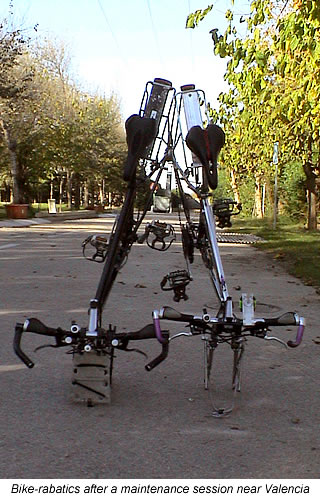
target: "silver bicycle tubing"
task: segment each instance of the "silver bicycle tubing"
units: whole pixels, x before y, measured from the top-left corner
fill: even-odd
[[[218,247],[216,235],[216,231],[215,218],[212,211],[212,208],[207,198],[203,199],[203,210],[206,220],[209,241],[211,246],[216,264],[218,275],[218,280],[219,286],[217,290],[219,297],[222,302],[226,302],[229,296],[225,280],[223,267]]]

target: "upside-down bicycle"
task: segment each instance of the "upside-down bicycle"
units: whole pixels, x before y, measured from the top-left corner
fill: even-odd
[[[211,201],[218,182],[217,163],[218,155],[225,142],[224,132],[218,125],[210,123],[204,92],[193,85],[184,85],[178,93],[168,80],[157,78],[152,82],[148,82],[143,95],[139,113],[130,117],[126,123],[128,154],[124,169],[123,176],[128,185],[123,205],[120,214],[116,220],[109,240],[103,235],[92,235],[83,242],[83,253],[87,257],[89,249],[93,251],[89,259],[103,263],[102,272],[95,296],[90,302],[88,326],[82,328],[74,321],[69,330],[48,327],[34,317],[16,325],[14,339],[14,351],[30,369],[35,365],[21,349],[21,337],[26,331],[55,338],[55,347],[68,347],[73,357],[73,375],[72,379],[74,399],[84,401],[89,405],[110,400],[110,389],[115,351],[127,351],[129,342],[155,338],[161,345],[161,353],[144,367],[148,371],[152,370],[167,357],[170,343],[175,337],[200,335],[204,345],[204,385],[207,390],[213,367],[213,355],[219,344],[229,344],[233,352],[232,387],[234,393],[240,391],[240,376],[246,338],[252,336],[269,340],[273,339],[294,348],[301,343],[305,324],[305,319],[293,311],[274,318],[255,318],[255,298],[251,295],[243,294],[241,298],[241,318],[235,314],[232,298],[229,293],[217,242],[216,224],[220,227],[231,227],[231,216],[239,213],[242,207],[229,199]],[[168,306],[153,311],[151,323],[134,332],[119,332],[115,326],[103,327],[103,311],[119,271],[125,263],[134,243],[140,244],[147,243],[150,248],[159,251],[167,251],[176,237],[174,227],[170,224],[156,220],[145,224],[143,233],[139,233],[153,198],[165,175],[167,186],[175,182],[179,200],[178,207],[183,253],[186,263],[186,269],[173,271],[164,276],[160,287],[165,291],[172,291],[174,301],[187,300],[186,289],[193,279],[190,269],[194,260],[195,249],[199,251],[204,264],[208,271],[219,305],[216,315],[211,315],[206,309],[194,314],[186,314]],[[280,339],[267,335],[271,327],[297,325],[296,338],[285,343]],[[164,320],[184,323],[184,331],[171,336],[162,326]],[[145,194],[144,208],[137,211],[135,205],[136,195],[142,189]],[[196,221],[191,214],[190,193],[196,198],[199,215]],[[227,408],[214,408],[214,416],[223,416],[231,412],[234,402]],[[186,144],[190,150],[192,161],[188,160]]]

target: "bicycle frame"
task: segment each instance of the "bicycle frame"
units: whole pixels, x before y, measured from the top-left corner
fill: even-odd
[[[232,385],[234,393],[240,390],[240,369],[246,337],[252,336],[284,342],[266,334],[271,326],[298,325],[296,340],[287,342],[288,347],[296,347],[301,343],[305,321],[295,313],[288,313],[278,318],[267,319],[254,317],[254,298],[250,295],[242,294],[242,319],[234,315],[232,298],[229,294],[217,240],[216,225],[217,216],[222,225],[229,221],[233,211],[229,206],[230,200],[219,205],[210,203],[211,193],[208,186],[216,186],[216,158],[223,144],[221,129],[215,125],[210,125],[208,115],[203,116],[200,100],[205,104],[205,94],[191,85],[183,86],[178,94],[168,80],[157,79],[147,83],[138,115],[131,117],[129,137],[129,124],[127,129],[128,145],[128,158],[125,169],[128,186],[121,212],[115,223],[109,243],[104,239],[86,239],[94,245],[96,240],[99,257],[104,263],[95,296],[90,302],[88,326],[81,328],[74,322],[69,332],[58,328],[49,328],[36,319],[28,319],[24,324],[16,323],[14,342],[15,352],[28,367],[33,367],[33,363],[21,349],[20,344],[23,332],[31,332],[55,337],[57,346],[68,346],[72,348],[76,375],[72,383],[90,394],[85,396],[89,404],[96,395],[99,401],[109,399],[104,386],[110,387],[114,354],[115,349],[126,350],[129,341],[157,338],[162,348],[161,354],[145,366],[149,372],[167,357],[170,341],[177,337],[201,335],[204,342],[204,386],[208,389],[214,351],[221,342],[229,344],[233,352]],[[143,235],[138,234],[162,175],[168,172],[168,168],[172,169],[186,223],[182,225],[181,210],[178,214],[182,233],[182,242],[187,270],[173,272],[165,276],[161,284],[162,290],[174,290],[174,301],[187,300],[186,287],[192,279],[188,265],[193,262],[193,248],[199,249],[204,263],[207,268],[218,303],[218,313],[212,317],[205,309],[201,315],[188,315],[168,307],[153,311],[153,322],[134,332],[117,333],[116,328],[110,325],[106,330],[102,326],[103,311],[119,271],[124,264],[134,243],[142,243],[146,240],[150,248],[162,251],[168,250],[175,237],[173,228],[155,221],[147,225]],[[141,213],[136,214],[134,205],[137,189],[147,181],[153,182]],[[161,320],[187,323],[191,332],[182,332],[170,337],[168,332],[162,330]],[[192,219],[183,183],[198,199],[200,215],[197,224]],[[79,374],[82,370],[87,374],[89,368],[97,378],[97,384],[93,384]],[[230,413],[234,404],[226,409],[214,409],[214,416],[222,416]],[[185,142],[192,151],[192,162],[190,167],[187,160]],[[105,378],[107,359],[110,359],[109,384]],[[183,164],[182,168],[177,159],[179,148]],[[194,147],[192,134],[199,138]],[[95,375],[100,367],[104,375]],[[182,122],[183,110],[186,116],[184,126]],[[150,236],[155,236],[151,244],[147,241]],[[140,171],[136,170],[140,160]],[[187,129],[186,139],[183,126]],[[205,121],[209,125],[204,129]]]

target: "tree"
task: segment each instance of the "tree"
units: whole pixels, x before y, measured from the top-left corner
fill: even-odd
[[[277,85],[282,93],[282,98],[278,97],[276,101],[278,108],[274,114],[275,118],[286,124],[286,138],[290,144],[292,155],[301,159],[306,178],[306,183],[308,194],[308,229],[317,229],[318,180],[320,173],[320,158],[319,154],[320,142],[319,128],[320,96],[320,9],[319,2],[312,0],[295,2],[293,10],[280,20],[277,31],[274,37],[274,47],[278,57],[275,67]]]
[[[122,166],[126,149],[125,140],[118,100],[114,95],[108,98],[96,95],[90,95],[79,90],[71,80],[69,67],[70,57],[62,44],[45,40],[44,44],[39,45],[34,49],[33,57],[36,62],[37,72],[41,81],[43,100],[41,107],[44,111],[41,118],[43,135],[46,144],[45,151],[41,146],[38,153],[42,157],[41,162],[48,175],[60,177],[66,176],[69,187],[69,203],[71,203],[71,195],[72,185],[75,192],[75,204],[78,205],[80,200],[78,192],[81,184],[87,193],[89,184],[99,191],[100,202],[103,203],[104,191],[108,190],[123,191],[124,187],[122,181]]]
[[[7,87],[9,88],[9,78],[13,79],[13,71],[21,76],[14,81],[22,82],[21,74],[32,75],[25,82],[25,86],[18,94],[7,91],[6,98],[1,101],[1,121],[3,125],[2,145],[6,147],[11,156],[11,171],[14,188],[14,202],[23,202],[31,200],[35,193],[35,186],[51,184],[52,195],[54,182],[59,182],[61,192],[66,178],[69,203],[71,207],[72,194],[76,207],[80,205],[80,187],[90,183],[101,191],[101,203],[103,199],[103,187],[122,191],[121,172],[125,148],[125,140],[117,98],[113,95],[109,98],[89,95],[79,90],[70,78],[70,57],[62,44],[46,40],[33,45],[29,44],[28,51],[21,53],[6,76]]]
[[[232,156],[234,162],[244,160],[250,165],[252,174],[257,178],[271,174],[270,163],[273,140],[279,141],[283,160],[299,159],[305,172],[308,195],[308,228],[313,229],[317,227],[317,180],[319,176],[319,126],[320,87],[319,83],[320,53],[320,6],[316,0],[300,1],[286,1],[256,0],[251,2],[251,14],[246,18],[242,17],[239,21],[247,23],[247,34],[244,38],[239,36],[231,10],[227,11],[228,27],[222,36],[216,27],[211,31],[215,54],[229,59],[225,78],[230,85],[230,92],[220,96],[221,107],[218,114],[220,119],[225,122],[232,116],[231,131],[241,131],[241,148],[235,149],[239,145],[229,137],[233,151]],[[199,12],[190,15],[187,23],[192,27],[197,25],[203,17]]]
[[[7,23],[5,20],[0,26],[0,127],[3,139],[9,153],[13,183],[13,202],[18,203],[23,202],[23,177],[19,163],[17,149],[18,151],[17,131],[14,124],[19,120],[20,126],[25,126],[22,119],[25,102],[27,98],[30,98],[29,91],[29,87],[33,76],[31,68],[26,66],[22,61],[26,51],[26,42],[20,30],[8,31]]]

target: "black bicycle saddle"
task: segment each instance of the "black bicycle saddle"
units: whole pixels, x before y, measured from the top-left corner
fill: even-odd
[[[127,120],[125,124],[128,149],[128,153],[124,168],[123,179],[126,181],[130,181],[133,177],[135,173],[138,161],[143,155],[146,148],[156,136],[156,120],[149,118],[145,118],[138,115],[132,115]]]
[[[205,130],[199,126],[195,126],[190,129],[186,137],[186,142],[191,151],[196,155],[205,169],[207,176],[209,185],[212,189],[216,189],[218,184],[217,163],[218,154],[225,143],[225,135],[223,130],[218,125],[210,124]]]

